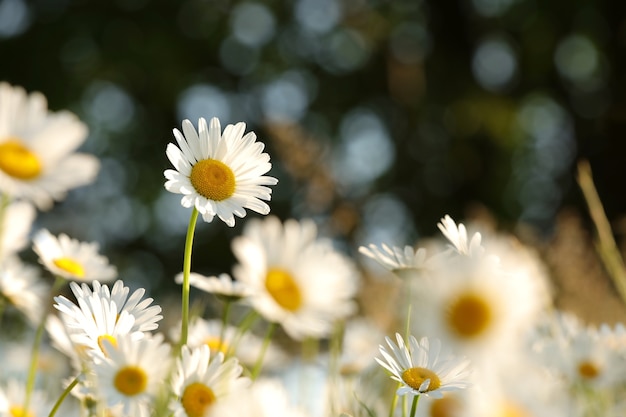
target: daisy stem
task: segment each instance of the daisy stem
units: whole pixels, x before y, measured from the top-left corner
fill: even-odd
[[[28,374],[27,379],[25,396],[23,408],[26,413],[29,409],[29,405],[35,382],[41,342],[43,336],[47,315],[43,313],[35,333],[32,349]],[[59,276],[57,276],[54,283],[51,288],[51,296],[58,290],[65,281],[65,279]]]
[[[185,246],[183,266],[182,300],[182,323],[180,344],[180,348],[187,343],[189,319],[189,301],[190,287],[189,280],[191,265],[191,258],[193,241],[196,223],[198,216],[198,210],[194,207],[192,211],[187,231]]]
[[[395,414],[395,410],[397,406],[398,398],[397,389],[399,389],[402,385],[402,383],[398,382],[397,387],[398,388],[394,391],[394,395],[391,404],[389,412],[389,417],[393,417]]]
[[[416,412],[419,399],[419,395],[417,395],[413,397],[412,405],[411,406],[410,417],[414,417]]]
[[[234,337],[231,345],[226,356],[227,357],[233,354],[241,338],[259,316],[254,310],[250,310],[246,316],[242,319],[237,327],[237,331]]]
[[[411,329],[410,325],[411,317],[412,304],[411,293],[411,282],[409,279],[407,282],[407,313],[405,327],[405,340],[409,340],[411,333]]]
[[[272,335],[276,325],[274,322],[270,322],[268,327],[263,343],[262,347],[251,375],[251,379],[254,380],[257,378],[260,373],[265,355],[268,347],[271,340]]]
[[[74,387],[78,384],[80,375],[79,375],[74,378],[74,379],[66,388],[57,400],[49,414],[48,417],[53,417],[56,413],[64,400]]]
[[[229,301],[225,301],[222,317],[222,325],[220,331],[219,341],[218,346],[218,351],[221,351],[224,344],[224,340],[226,328],[228,325],[228,321],[230,313],[230,311],[232,303]]]

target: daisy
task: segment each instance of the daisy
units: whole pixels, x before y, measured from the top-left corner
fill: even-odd
[[[380,352],[383,358],[375,358],[380,365],[391,373],[391,378],[401,384],[397,391],[398,395],[418,396],[422,394],[436,398],[441,398],[444,392],[465,389],[469,384],[469,361],[465,359],[458,359],[448,355],[444,356],[441,350],[441,342],[437,339],[431,339],[424,337],[418,342],[413,336],[409,336],[409,345],[406,345],[401,335],[396,333],[397,345],[389,337],[385,337],[390,350],[381,345]]]
[[[373,359],[377,351],[377,346],[378,342],[383,336],[383,331],[372,322],[362,317],[358,317],[347,322],[344,331],[341,352],[339,359],[339,372],[343,375],[357,375],[374,363]]]
[[[99,245],[95,242],[90,243],[77,241],[64,234],[55,237],[46,229],[42,229],[33,237],[33,249],[39,257],[40,261],[48,271],[55,275],[71,280],[90,282],[95,280],[106,281],[113,280],[117,275],[117,270],[108,260],[105,256],[99,254]]]
[[[36,211],[33,205],[24,201],[13,202],[6,206],[0,215],[2,219],[0,225],[1,234],[0,235],[0,260],[16,254],[27,246],[29,242],[29,233],[36,215]]]
[[[47,285],[41,277],[39,269],[23,263],[17,256],[12,256],[4,259],[0,263],[0,297],[23,313],[32,323],[38,323],[40,320],[44,311],[45,301],[49,290]]]
[[[205,345],[192,349],[185,345],[182,350],[172,382],[172,390],[176,397],[169,405],[175,417],[205,417],[210,415],[214,406],[229,396],[241,393],[250,383],[249,379],[241,376],[242,368],[236,359],[232,358],[225,361],[221,352],[211,358],[209,346]]]
[[[268,217],[262,221],[255,219],[247,223],[242,236],[234,239],[232,245],[233,251],[239,262],[233,269],[234,276],[252,289],[247,301],[267,320],[273,323],[279,323],[292,338],[300,340],[306,337],[324,337],[330,334],[334,323],[347,317],[355,311],[354,298],[358,288],[359,276],[355,267],[351,260],[334,249],[329,241],[318,239],[316,224],[311,220],[288,220],[283,224],[275,217]]]
[[[24,410],[24,404],[26,396],[25,383],[12,378],[7,381],[3,381],[3,386],[0,387],[0,416],[15,417],[31,417],[29,416],[38,417],[48,415],[53,405],[49,400],[45,392],[36,389],[32,392],[27,410]]]
[[[229,301],[236,301],[245,296],[250,294],[250,289],[243,283],[233,279],[227,274],[223,273],[218,276],[212,276],[208,277],[197,273],[190,273],[189,280],[190,285],[195,287],[205,292],[214,294],[219,298]],[[182,285],[183,279],[183,273],[179,273],[175,278],[175,282]]]
[[[266,186],[277,184],[277,179],[263,175],[271,169],[268,153],[263,153],[264,144],[256,141],[256,135],[252,132],[245,134],[245,123],[241,122],[234,125],[227,125],[222,135],[219,119],[213,117],[208,128],[204,118],[199,118],[197,133],[189,119],[182,122],[182,134],[177,128],[173,131],[178,147],[171,142],[167,147],[166,153],[175,170],[169,169],[164,172],[166,179],[165,187],[168,191],[183,195],[181,203],[184,207],[195,207],[206,222],[211,222],[216,215],[229,226],[234,226],[235,222],[234,215],[243,218],[246,214],[245,208],[261,214],[268,214],[271,208],[261,200],[271,200],[271,189]]]
[[[120,313],[127,312],[134,320],[132,331],[148,332],[158,328],[157,322],[164,318],[160,314],[162,310],[161,306],[155,305],[150,306],[154,300],[150,298],[143,299],[146,291],[143,287],[136,290],[129,296],[130,288],[125,286],[122,280],[117,280],[111,289],[106,285],[102,285],[97,281],[92,281],[93,291],[88,285],[84,283],[79,286],[77,283],[70,283],[70,287],[76,298],[86,298],[94,294],[104,300],[113,302]]]
[[[469,241],[466,229],[464,225],[460,223],[457,225],[449,215],[445,215],[437,225],[439,229],[450,242],[453,250],[462,255],[474,256],[482,254],[484,249],[481,245],[481,233],[475,233]]]
[[[128,335],[119,337],[114,345],[108,340],[103,343],[106,354],[106,358],[93,364],[93,371],[97,386],[106,408],[116,407],[122,404],[121,415],[145,417],[149,416],[158,391],[169,372],[169,359],[170,345],[163,343],[163,336],[158,334],[152,337],[145,337],[140,340],[135,340]]]
[[[70,189],[90,183],[94,180],[99,168],[99,161],[93,156],[74,152],[83,142],[87,135],[87,127],[70,112],[64,111],[53,113],[48,111],[46,99],[42,94],[35,92],[28,95],[24,89],[0,82],[0,191],[14,198],[30,201],[42,210],[48,210],[52,205],[54,200],[62,200]]]
[[[401,277],[410,276],[412,272],[420,271],[426,267],[426,250],[423,248],[418,248],[416,251],[412,246],[406,245],[403,249],[395,246],[391,247],[383,243],[380,247],[370,243],[367,247],[363,246],[359,247],[359,252],[368,257],[374,260],[386,269]]]

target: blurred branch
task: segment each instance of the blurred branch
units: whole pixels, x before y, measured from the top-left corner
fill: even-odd
[[[623,259],[613,236],[612,230],[594,184],[591,169],[588,161],[581,161],[578,165],[578,175],[577,179],[589,209],[589,212],[596,229],[597,235],[596,247],[608,273],[612,279],[617,290],[623,302],[626,303],[626,270]]]

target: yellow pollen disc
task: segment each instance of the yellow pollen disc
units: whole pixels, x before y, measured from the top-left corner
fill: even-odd
[[[42,166],[40,161],[37,156],[24,146],[16,139],[11,139],[0,144],[0,169],[10,176],[22,180],[31,180],[39,176],[42,170]]]
[[[207,409],[215,402],[216,398],[212,389],[199,382],[195,382],[187,386],[182,394],[181,401],[182,405],[185,410],[188,417],[203,417]]]
[[[429,417],[454,417],[459,415],[461,410],[460,404],[458,400],[451,396],[447,395],[442,398],[436,399],[432,402],[429,412]]]
[[[85,271],[81,264],[68,257],[62,257],[53,260],[54,265],[66,272],[76,277],[80,278],[84,278],[85,274]]]
[[[401,375],[402,379],[407,385],[416,390],[419,390],[420,386],[425,380],[430,379],[430,381],[426,391],[431,391],[436,389],[440,387],[440,380],[437,374],[425,368],[417,367],[413,367],[405,370]]]
[[[134,366],[127,366],[120,369],[115,376],[114,383],[115,388],[121,393],[127,396],[133,396],[144,392],[147,386],[148,378],[145,372],[142,368]]]
[[[578,372],[581,377],[585,379],[594,379],[600,374],[600,370],[597,365],[590,361],[582,361],[578,366]]]
[[[236,183],[233,171],[225,164],[217,160],[209,159],[198,161],[192,168],[190,178],[191,183],[197,192],[204,197],[210,200],[217,201],[222,201],[232,196],[235,190]]]
[[[221,352],[225,354],[227,353],[229,347],[228,346],[225,342],[220,342],[220,339],[215,337],[210,337],[205,340],[204,343],[210,348],[211,352]]]
[[[491,325],[493,316],[491,307],[485,299],[479,294],[466,293],[462,295],[452,303],[448,312],[447,320],[449,325],[456,334],[464,338],[472,338],[480,335]]]
[[[290,273],[281,269],[273,268],[268,271],[266,278],[265,285],[267,290],[277,303],[283,308],[292,312],[298,310],[302,303],[302,297],[298,287]]]
[[[34,417],[33,413],[29,411],[25,411],[23,407],[21,406],[14,405],[9,407],[9,415],[12,417]]]
[[[103,353],[106,355],[106,351],[104,347],[103,341],[106,340],[115,348],[117,348],[117,342],[115,337],[107,334],[98,337],[98,345]]]
[[[515,404],[508,402],[500,407],[495,417],[528,417],[531,415],[522,408]]]

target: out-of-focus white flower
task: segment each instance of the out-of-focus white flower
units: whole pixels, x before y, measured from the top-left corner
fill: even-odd
[[[3,386],[0,386],[0,416],[14,417],[15,416],[47,416],[52,407],[53,403],[49,400],[46,392],[36,389],[31,394],[28,409],[24,410],[25,399],[26,397],[25,383],[14,379],[10,379],[7,381],[3,381]]]
[[[198,124],[198,133],[189,120],[182,121],[183,134],[177,129],[173,130],[178,146],[171,143],[167,146],[166,153],[175,170],[169,169],[164,172],[166,179],[165,188],[172,193],[182,194],[181,204],[186,208],[194,207],[201,213],[204,221],[211,222],[216,215],[229,226],[235,226],[235,217],[245,217],[247,208],[263,215],[270,212],[269,206],[261,200],[271,200],[271,189],[267,186],[276,184],[278,179],[263,175],[271,169],[269,154],[263,152],[264,144],[256,141],[256,135],[252,132],[245,133],[245,123],[241,122],[234,125],[227,125],[222,134],[219,120],[213,117],[208,128],[204,118],[200,118]]]
[[[54,200],[62,200],[70,189],[91,183],[99,170],[99,161],[93,156],[74,152],[84,141],[87,135],[87,127],[70,112],[64,111],[54,113],[48,111],[46,98],[40,93],[36,92],[29,94],[22,88],[12,86],[4,82],[0,82],[0,191],[14,199],[28,200],[42,210],[50,209]]]
[[[190,285],[203,291],[209,293],[214,294],[219,298],[223,298],[232,301],[238,300],[245,296],[250,294],[250,289],[243,283],[233,279],[227,274],[223,273],[218,276],[212,276],[208,277],[201,274],[191,272],[189,278]],[[178,273],[175,278],[175,282],[179,284],[183,283],[183,273]]]
[[[0,296],[23,313],[33,323],[37,323],[40,321],[45,308],[45,300],[48,295],[49,287],[41,278],[39,269],[24,263],[16,256],[11,256],[0,261]]]
[[[460,223],[457,225],[449,215],[445,215],[437,225],[440,230],[450,242],[453,249],[461,255],[476,256],[480,255],[485,250],[481,245],[481,237],[480,233],[475,233],[469,241],[468,238],[467,231],[464,225]]]
[[[415,249],[411,246],[407,246],[400,248],[395,246],[391,247],[383,243],[380,247],[371,244],[366,247],[363,246],[359,247],[359,252],[378,262],[381,266],[402,278],[409,277],[427,268],[426,249],[422,248]]]
[[[36,215],[36,211],[33,205],[25,201],[17,202],[13,202],[4,208],[4,212],[1,216],[2,220],[0,227],[0,260],[15,255],[29,244],[29,234]]]
[[[354,297],[358,288],[359,276],[352,261],[334,249],[329,241],[318,239],[316,224],[311,220],[288,220],[283,224],[275,217],[271,216],[262,221],[254,219],[247,223],[242,236],[233,239],[232,247],[239,263],[233,270],[234,276],[251,289],[251,295],[247,298],[251,305],[269,322],[279,323],[292,338],[300,340],[306,337],[324,337],[331,333],[334,322],[345,318],[355,311]]]

